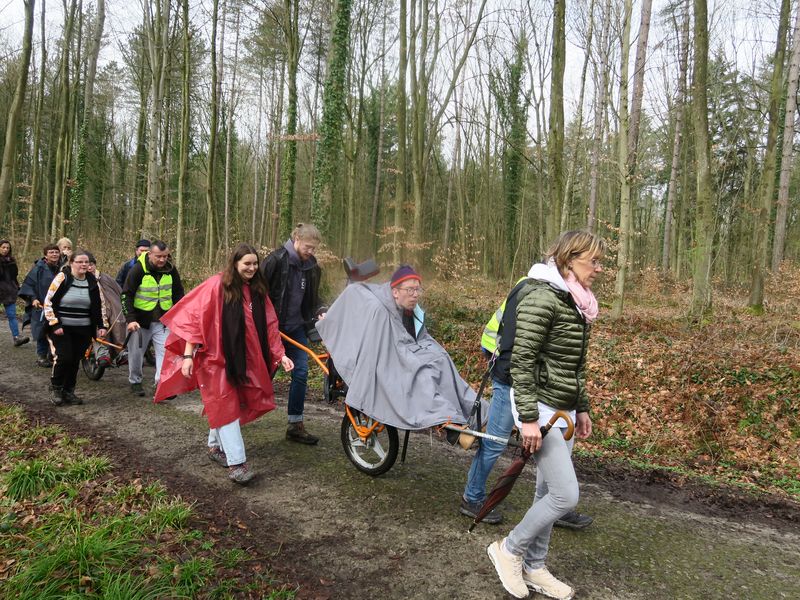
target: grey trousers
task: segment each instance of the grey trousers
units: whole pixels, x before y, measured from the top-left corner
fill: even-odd
[[[153,321],[149,328],[141,328],[130,336],[127,347],[128,351],[129,383],[142,383],[143,375],[142,369],[145,352],[152,338],[156,358],[155,385],[159,382],[161,369],[165,353],[165,343],[169,332],[168,328],[158,321]]]
[[[526,569],[533,570],[543,567],[547,556],[553,524],[562,516],[576,507],[579,496],[579,488],[571,458],[573,440],[566,442],[563,438],[563,430],[554,427],[543,440],[541,448],[534,456],[537,468],[535,497],[532,507],[527,511],[522,520],[509,534],[506,540],[506,549],[517,556],[523,556]]]

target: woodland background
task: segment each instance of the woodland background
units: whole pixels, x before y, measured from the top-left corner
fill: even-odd
[[[0,177],[0,224],[24,255],[64,233],[96,246],[154,235],[171,241],[178,263],[215,265],[233,243],[244,238],[272,247],[284,240],[295,222],[313,220],[323,231],[332,254],[437,264],[444,275],[460,262],[485,275],[513,279],[536,259],[561,229],[590,226],[612,241],[615,316],[620,316],[629,275],[654,266],[673,279],[692,279],[692,314],[701,315],[712,307],[712,279],[749,285],[751,307],[764,307],[764,276],[800,255],[800,223],[794,148],[800,44],[796,43],[800,7],[789,0],[748,3],[737,0],[596,0],[576,1],[400,0],[205,0],[117,2],[8,0],[0,30],[0,115],[3,156]]]
[[[610,241],[604,278],[597,292],[607,309],[593,336],[590,371],[598,428],[593,450],[685,467],[799,495],[800,413],[800,328],[796,308],[800,292],[800,208],[796,127],[800,50],[800,2],[793,0],[572,0],[178,0],[95,0],[8,0],[0,9],[0,116],[0,230],[24,261],[35,259],[43,243],[65,235],[95,251],[104,270],[114,271],[140,236],[166,238],[187,281],[194,284],[218,267],[237,241],[253,241],[267,249],[282,243],[296,222],[311,220],[323,230],[330,288],[343,283],[337,257],[375,258],[386,267],[411,260],[426,272],[433,326],[470,380],[479,380],[478,332],[511,282],[530,267],[560,230],[587,226]]]

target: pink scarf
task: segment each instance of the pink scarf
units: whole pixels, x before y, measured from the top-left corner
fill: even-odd
[[[574,300],[584,317],[587,323],[591,323],[597,318],[599,311],[598,303],[591,289],[586,288],[578,281],[573,272],[570,271],[565,279],[565,282]]]

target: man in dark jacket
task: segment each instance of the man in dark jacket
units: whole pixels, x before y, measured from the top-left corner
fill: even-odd
[[[308,343],[308,331],[313,325],[313,319],[317,316],[323,317],[325,309],[319,300],[319,288],[321,277],[321,269],[313,255],[321,241],[320,233],[314,225],[300,223],[285,244],[271,253],[263,262],[261,268],[268,282],[269,294],[277,314],[281,332],[303,345]],[[285,439],[292,441],[312,445],[320,440],[306,431],[304,425],[304,405],[307,385],[308,355],[291,344],[284,342],[286,354],[294,363],[294,368],[291,372],[291,382],[288,401],[288,426]]]
[[[124,287],[125,281],[130,270],[134,265],[141,254],[150,250],[151,246],[150,240],[146,239],[141,239],[136,243],[135,250],[135,257],[125,262],[120,268],[115,278],[116,281],[120,288]]]
[[[31,334],[37,343],[37,366],[48,368],[52,365],[49,355],[49,346],[46,335],[46,329],[43,314],[44,301],[49,287],[58,271],[61,257],[61,252],[56,244],[48,244],[43,249],[44,256],[35,263],[23,282],[18,295],[26,301],[26,312],[30,312]]]
[[[132,392],[138,396],[146,395],[142,386],[142,370],[144,354],[151,340],[155,351],[156,363],[155,384],[158,384],[164,356],[164,345],[169,331],[159,320],[168,310],[184,296],[184,291],[178,271],[169,261],[169,251],[166,242],[158,240],[152,242],[150,251],[142,253],[128,273],[122,292],[122,304],[127,324],[127,331],[136,334],[131,336],[128,343],[129,380]]]

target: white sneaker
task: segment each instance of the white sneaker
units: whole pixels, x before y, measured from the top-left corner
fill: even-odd
[[[513,596],[517,598],[527,598],[529,594],[527,585],[523,579],[523,557],[514,555],[505,551],[502,547],[504,540],[500,540],[492,543],[487,548],[487,553],[494,566],[504,588]]]
[[[528,571],[523,568],[522,578],[527,587],[540,594],[559,600],[569,600],[573,598],[574,594],[573,588],[554,577],[545,566],[533,571]]]

